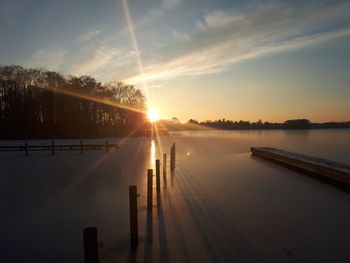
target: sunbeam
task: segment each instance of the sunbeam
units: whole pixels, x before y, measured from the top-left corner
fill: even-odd
[[[129,10],[129,8],[127,0],[122,0],[123,7],[124,13],[128,27],[129,32],[132,43],[136,56],[136,58],[140,74],[142,77],[144,74],[144,70],[140,53],[139,47],[137,41],[136,35],[134,31],[134,28],[131,16]],[[149,98],[149,92],[146,80],[144,79],[146,78],[141,78],[143,79],[142,82],[144,89],[146,93],[147,98]]]

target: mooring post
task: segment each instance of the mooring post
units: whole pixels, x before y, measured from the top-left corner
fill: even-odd
[[[137,186],[135,185],[131,185],[133,186],[129,186],[129,197],[130,217],[130,224],[131,244],[131,248],[136,248],[138,244],[138,220],[137,201]]]
[[[98,248],[97,231],[97,227],[88,227],[90,228],[86,228],[83,230],[84,246],[84,251],[85,263],[99,263]]]
[[[170,159],[171,165],[170,165],[171,167],[171,171],[173,172],[175,169],[175,143],[173,143],[171,147],[171,161]]]
[[[28,156],[28,144],[29,143],[25,142],[24,151],[25,151],[25,155]]]
[[[153,189],[153,171],[152,169],[148,169],[147,178],[147,208],[150,212],[152,209]]]
[[[157,199],[157,203],[159,206],[160,202],[160,161],[158,158],[156,161],[156,183]]]
[[[164,185],[166,186],[167,183],[166,178],[167,161],[167,157],[166,154],[163,154],[163,177]]]
[[[172,173],[173,170],[173,146],[172,144],[170,151],[170,169]]]
[[[80,151],[82,155],[83,153],[83,142],[81,139],[80,144]]]
[[[106,143],[106,153],[109,153],[109,144],[107,140]]]
[[[52,154],[53,155],[55,155],[55,148],[54,141],[52,138],[51,142]]]

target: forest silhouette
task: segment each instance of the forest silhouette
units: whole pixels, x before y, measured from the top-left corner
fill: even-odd
[[[16,65],[0,66],[0,137],[5,139],[22,138],[71,138],[125,136],[131,133],[135,135],[144,135],[146,122],[145,109],[145,98],[141,91],[130,85],[120,82],[114,82],[102,84],[89,76],[64,76],[59,73],[42,69],[27,68]]]

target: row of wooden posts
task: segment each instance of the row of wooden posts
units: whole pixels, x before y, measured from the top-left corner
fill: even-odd
[[[138,218],[137,187],[136,185],[130,185],[129,188],[129,204],[130,236],[130,243],[131,249],[136,249],[138,245]],[[89,227],[84,229],[83,233],[84,243],[84,253],[85,263],[99,263],[99,254],[98,249],[100,245],[99,245],[96,227]],[[151,213],[153,206],[153,170],[148,168],[147,173],[147,211]],[[160,161],[158,158],[156,161],[156,181],[157,201],[157,205],[160,206]],[[173,143],[171,147],[170,154],[170,168],[172,174],[175,169],[175,143]],[[164,186],[167,182],[166,178],[167,164],[167,158],[166,154],[163,154],[163,176]]]
[[[16,146],[0,146],[0,151],[24,151],[25,156],[28,156],[29,152],[29,150],[34,151],[51,151],[52,155],[55,155],[57,149],[58,150],[80,150],[80,154],[84,154],[84,150],[88,150],[105,149],[106,153],[109,153],[110,149],[117,149],[119,148],[118,144],[111,144],[107,141],[103,144],[84,144],[83,141],[80,141],[80,144],[72,144],[56,145],[54,140],[51,140],[51,143],[47,145],[28,145],[27,141],[23,146],[18,145]]]

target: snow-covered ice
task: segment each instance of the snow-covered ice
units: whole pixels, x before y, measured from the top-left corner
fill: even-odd
[[[250,146],[268,146],[350,164],[350,130],[313,130],[313,131],[193,131],[161,137],[159,141],[153,141],[149,138],[109,139],[111,143],[120,142],[120,149],[107,155],[102,151],[87,151],[83,156],[77,151],[58,151],[54,157],[48,152],[30,152],[28,157],[18,152],[0,152],[0,204],[1,208],[0,229],[0,262],[83,262],[82,229],[92,225],[98,228],[99,239],[104,245],[100,250],[101,262],[346,262],[350,260],[350,195],[333,187],[264,160],[252,157],[249,152]],[[161,157],[163,152],[168,153],[172,142],[176,143],[177,162],[175,174],[171,176],[168,170],[168,186],[161,191],[161,206],[153,209],[152,217],[147,216],[146,205],[146,168],[154,168],[154,160]],[[135,255],[129,252],[128,186],[132,184],[137,184],[140,195],[138,199],[140,244]],[[2,141],[1,144],[14,144],[14,141]],[[104,143],[105,139],[88,141]]]

